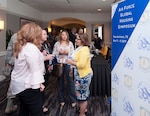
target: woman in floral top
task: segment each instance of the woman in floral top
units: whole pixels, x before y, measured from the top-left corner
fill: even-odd
[[[58,64],[59,63],[60,63],[64,64],[62,66],[63,71],[61,72],[63,72],[61,76],[58,80],[58,93],[60,101],[61,106],[64,106],[65,102],[64,93],[65,95],[64,82],[64,77],[68,78],[67,79],[67,88],[68,92],[67,92],[71,101],[71,104],[73,108],[76,104],[75,86],[73,79],[73,77],[70,77],[69,73],[70,71],[70,65],[67,64],[66,61],[68,57],[74,49],[73,43],[70,41],[69,40],[69,36],[68,32],[64,30],[65,31],[62,31],[61,35],[60,40],[55,43],[53,50],[53,54],[56,55],[57,59]]]

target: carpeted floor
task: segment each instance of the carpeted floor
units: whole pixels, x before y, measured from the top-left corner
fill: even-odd
[[[64,107],[60,107],[60,106],[57,93],[57,78],[53,77],[51,77],[50,76],[48,85],[45,90],[45,95],[46,99],[44,103],[44,104],[48,106],[50,112],[47,114],[44,115],[47,116],[78,116],[78,112],[79,108],[78,105],[74,108],[72,108],[69,101],[66,96],[66,102]],[[86,116],[110,116],[110,105],[108,101],[108,99],[98,96],[90,96],[90,97],[88,101],[88,113],[87,111]],[[6,105],[7,100],[6,96],[7,90],[9,83],[10,79],[7,78],[1,81],[0,82],[0,116],[14,116],[18,116],[19,108],[18,109],[17,111],[8,115],[8,114],[6,115],[4,112]],[[14,103],[18,104],[19,107],[19,100],[16,98],[15,100],[14,98]]]

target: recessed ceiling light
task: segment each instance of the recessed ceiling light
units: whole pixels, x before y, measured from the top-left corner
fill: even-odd
[[[107,0],[103,0],[101,1],[105,1]]]
[[[102,10],[99,8],[96,10],[99,12]]]

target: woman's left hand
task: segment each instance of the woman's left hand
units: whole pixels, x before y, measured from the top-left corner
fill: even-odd
[[[66,61],[67,63],[71,64],[72,60],[68,58]]]
[[[64,54],[67,55],[68,55],[69,51],[68,53],[68,50],[64,50]]]
[[[72,78],[73,74],[73,69],[71,69],[69,73],[69,74]]]
[[[43,50],[42,52],[45,57],[47,54],[46,50]]]
[[[45,87],[43,84],[40,84],[40,90],[41,92],[44,91]]]
[[[73,60],[69,58],[66,60],[67,63],[72,65],[76,66],[76,62]]]

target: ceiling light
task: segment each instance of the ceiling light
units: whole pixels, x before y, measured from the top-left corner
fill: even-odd
[[[105,1],[107,0],[103,0],[101,1]]]
[[[99,12],[102,10],[99,8],[96,10]]]

